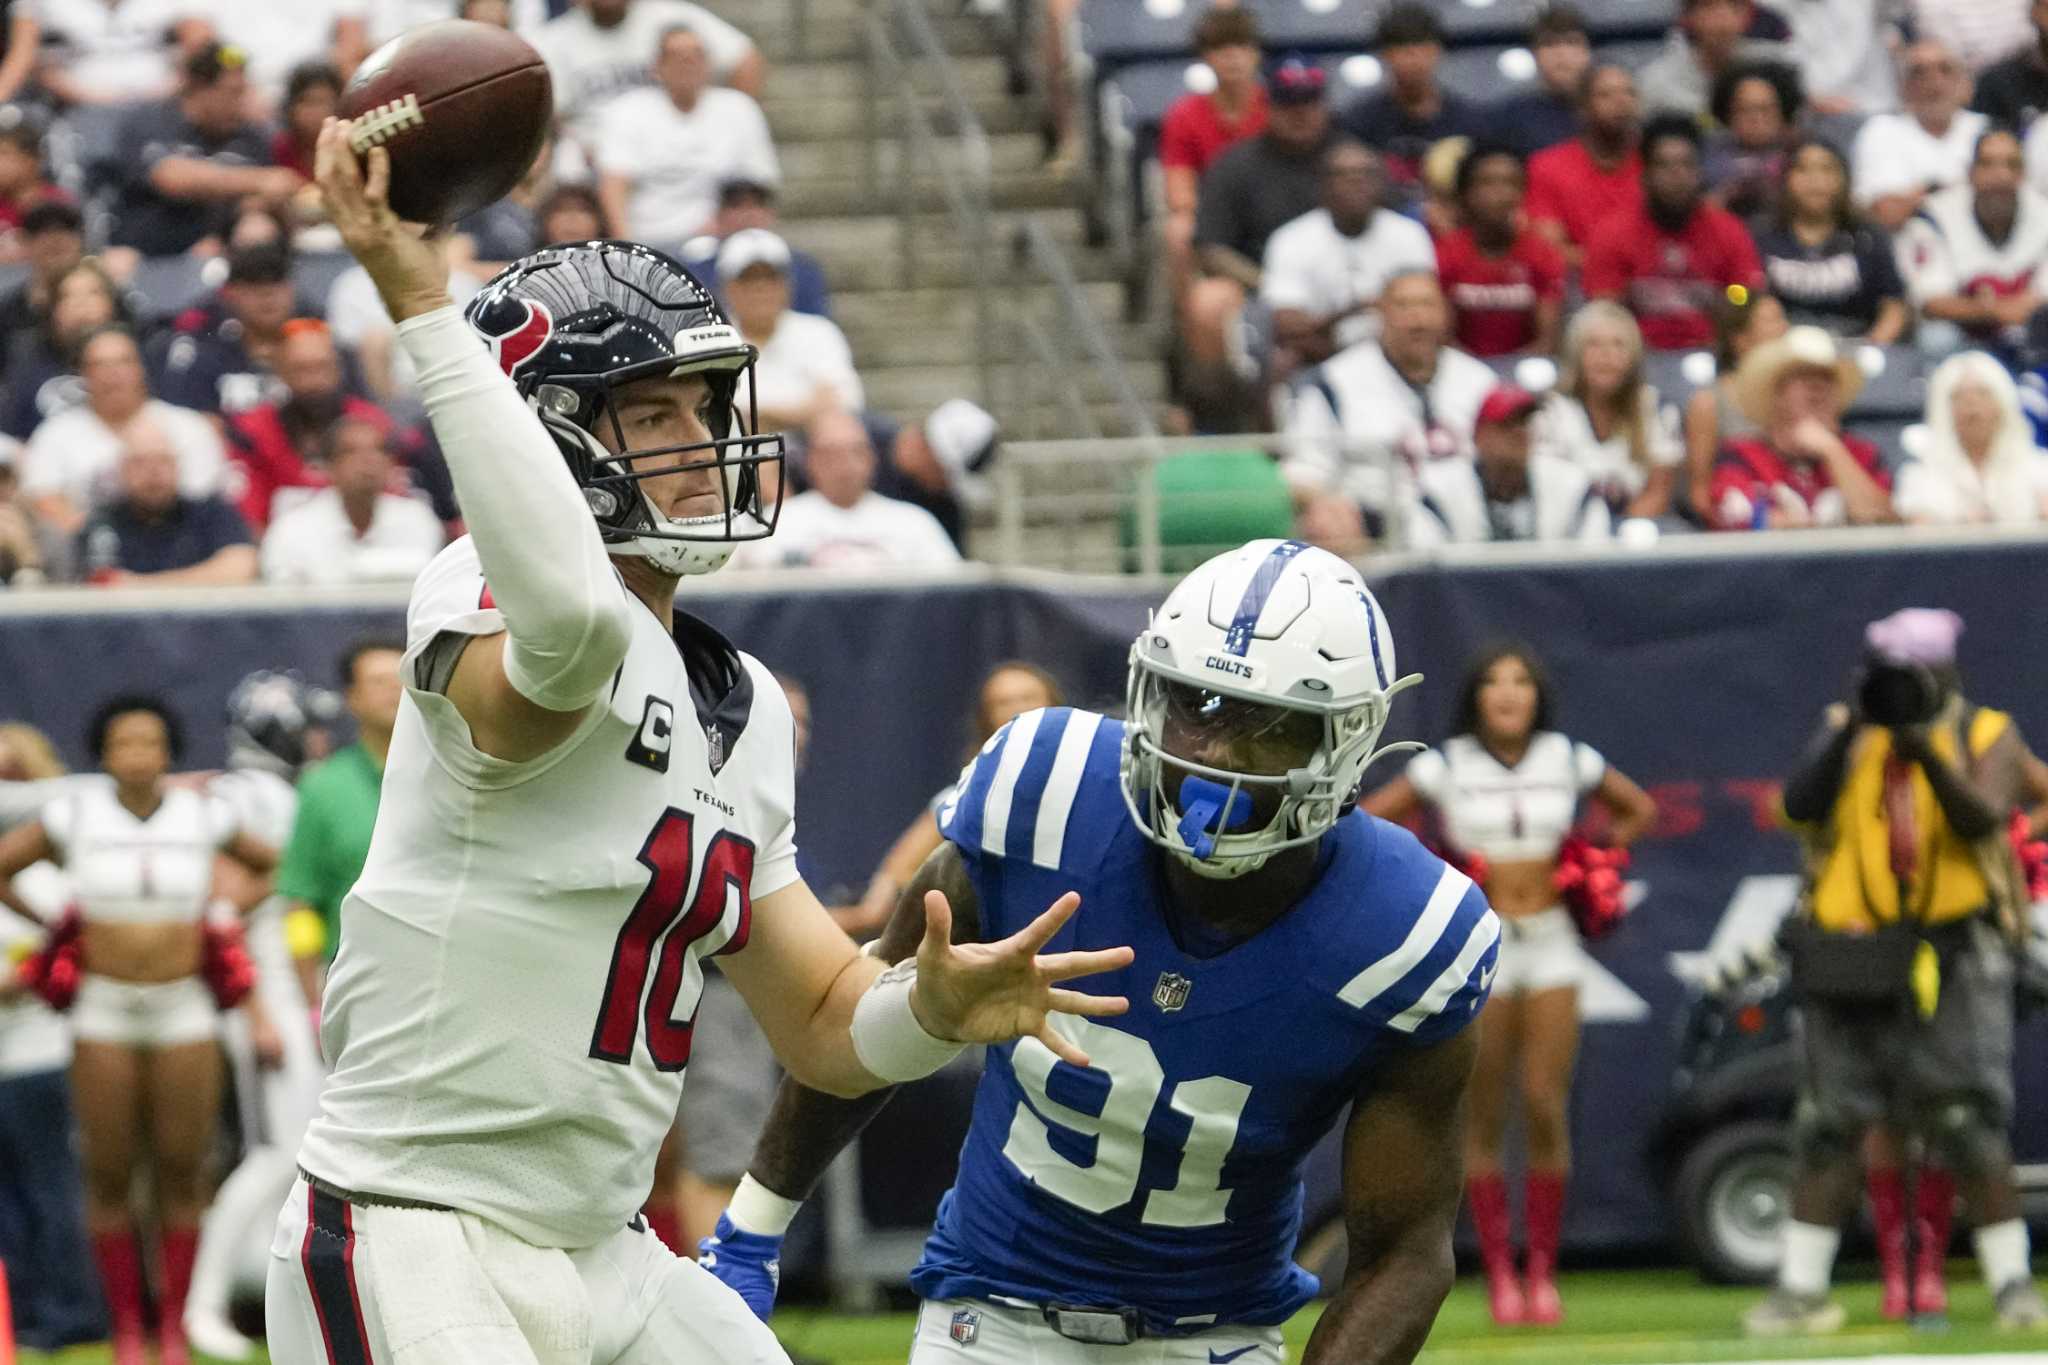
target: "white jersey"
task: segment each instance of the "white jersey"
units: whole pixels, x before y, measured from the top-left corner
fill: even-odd
[[[1985,288],[2001,299],[2048,286],[2048,278],[2039,274],[2048,262],[2048,198],[2029,186],[2020,188],[2015,222],[2003,243],[1991,243],[1977,222],[1971,186],[1962,184],[1929,196],[1919,214],[1902,226],[1897,241],[1898,263],[1916,306],[1932,298],[1974,295]]]
[[[1519,764],[1505,766],[1471,735],[1456,735],[1440,747],[1415,755],[1405,772],[1414,788],[1438,810],[1451,845],[1495,862],[1538,861],[1554,857],[1573,826],[1580,797],[1598,787],[1607,769],[1604,758],[1589,746],[1548,730],[1533,736]]]
[[[793,726],[787,703],[769,671],[700,624],[679,614],[674,638],[635,601],[630,646],[612,689],[570,739],[537,760],[512,764],[477,751],[453,702],[424,686],[423,655],[442,632],[484,636],[504,630],[467,536],[447,548],[418,580],[409,610],[405,687],[366,867],[342,907],[343,933],[323,1004],[323,1044],[333,1072],[299,1159],[306,1170],[343,1188],[453,1207],[491,1220],[538,1246],[589,1247],[628,1224],[650,1191],[656,1153],[678,1110],[703,972],[700,957],[743,947],[755,901],[795,883]]]
[[[94,922],[153,923],[198,922],[203,916],[212,886],[214,855],[240,831],[234,812],[221,799],[187,788],[165,788],[158,806],[147,820],[139,820],[118,801],[112,781],[78,786],[48,803],[39,817],[70,879],[76,901],[86,919]]]

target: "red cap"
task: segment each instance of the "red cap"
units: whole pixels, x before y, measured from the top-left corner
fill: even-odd
[[[1525,389],[1515,385],[1503,383],[1495,386],[1484,399],[1478,411],[1476,425],[1511,422],[1528,416],[1538,405],[1538,399]]]

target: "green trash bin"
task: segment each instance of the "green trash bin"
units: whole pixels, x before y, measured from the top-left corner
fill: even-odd
[[[1274,460],[1263,451],[1201,451],[1172,456],[1150,471],[1160,507],[1161,569],[1181,575],[1218,553],[1261,538],[1285,538],[1293,535],[1294,517],[1292,498]],[[1120,521],[1126,571],[1138,572],[1136,494]]]

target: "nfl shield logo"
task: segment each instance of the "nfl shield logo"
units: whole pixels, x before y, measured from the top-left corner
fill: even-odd
[[[963,1309],[957,1311],[952,1315],[950,1327],[950,1336],[957,1343],[963,1346],[971,1345],[976,1340],[981,1316],[978,1311]]]
[[[1167,1013],[1178,1011],[1186,1004],[1192,985],[1190,978],[1172,972],[1163,972],[1158,979],[1152,997],[1153,1002],[1158,1009]]]

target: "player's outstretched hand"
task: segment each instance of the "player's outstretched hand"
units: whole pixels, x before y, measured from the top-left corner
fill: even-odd
[[[396,322],[452,304],[448,289],[449,268],[442,239],[400,219],[389,205],[390,159],[384,147],[372,147],[360,158],[350,143],[351,122],[331,117],[324,121],[316,146],[315,178],[329,217],[352,255],[364,266]]]
[[[738,1230],[728,1213],[721,1213],[714,1235],[700,1240],[698,1265],[738,1294],[759,1319],[769,1321],[779,1287],[781,1237]]]
[[[1133,961],[1133,949],[1125,947],[1041,955],[1040,951],[1080,906],[1079,895],[1069,892],[1023,930],[995,944],[951,942],[951,907],[942,891],[927,893],[925,931],[917,953],[917,979],[910,1003],[921,1024],[935,1036],[968,1043],[998,1043],[1033,1036],[1060,1057],[1080,1067],[1089,1065],[1087,1054],[1054,1029],[1048,1015],[1054,1011],[1083,1016],[1116,1016],[1129,1010],[1127,999],[1058,988],[1055,983],[1118,969]]]

